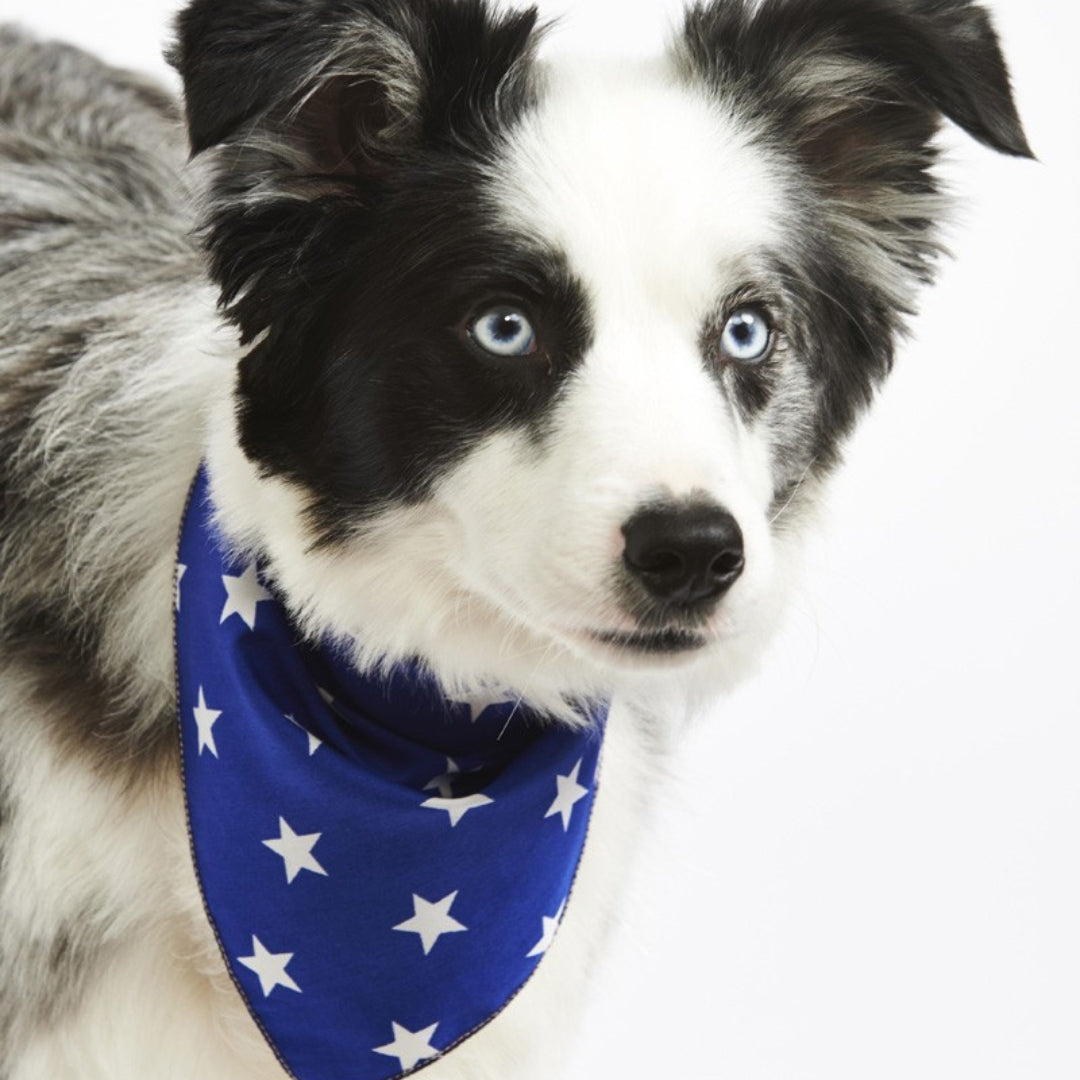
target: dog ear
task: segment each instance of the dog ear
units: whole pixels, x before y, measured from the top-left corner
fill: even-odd
[[[318,158],[331,159],[343,137],[340,129],[349,97],[358,136],[362,130],[375,139],[416,110],[420,81],[416,58],[397,30],[376,17],[354,18],[337,27],[325,17],[326,4],[270,0],[196,0],[177,17],[177,42],[168,57],[183,79],[190,143],[194,154],[261,128],[271,128],[281,136],[292,127]]]
[[[532,56],[536,9],[497,18],[479,0],[195,0],[178,16],[176,41],[168,57],[183,79],[190,141],[196,155],[219,144],[274,141],[302,169],[326,175],[379,171],[380,164],[422,137],[467,136],[469,124],[481,122],[501,97],[511,97],[525,60]]]
[[[177,21],[177,42],[169,58],[183,77],[192,150],[210,159],[201,176],[201,235],[223,308],[249,342],[271,327],[284,334],[279,312],[291,311],[294,331],[305,321],[297,315],[333,292],[354,258],[348,253],[376,223],[380,208],[400,183],[412,183],[450,158],[484,160],[493,137],[533,101],[532,55],[538,39],[536,9],[502,15],[493,11],[486,0],[192,0]]]
[[[705,76],[721,94],[732,95],[776,136],[793,145],[803,161],[825,178],[845,186],[847,196],[857,196],[859,183],[912,182],[911,163],[919,158],[943,115],[996,151],[1023,157],[1032,156],[1013,101],[1007,69],[987,12],[969,0],[781,0],[765,0],[758,8],[747,0],[718,0],[689,9],[681,46],[683,59],[696,74]]]

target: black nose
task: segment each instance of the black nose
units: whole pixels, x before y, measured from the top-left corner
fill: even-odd
[[[740,575],[745,565],[742,533],[734,517],[721,507],[711,504],[692,504],[684,506],[650,507],[636,513],[622,528],[625,539],[624,563],[655,599],[683,605],[717,599],[725,593]]]

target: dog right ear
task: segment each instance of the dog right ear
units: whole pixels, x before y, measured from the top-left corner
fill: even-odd
[[[448,157],[484,159],[493,136],[529,107],[536,93],[532,61],[538,37],[536,10],[498,13],[487,0],[192,0],[176,20],[177,39],[168,59],[183,77],[191,150],[210,159],[201,190],[201,233],[223,308],[241,329],[241,341],[253,341],[287,311],[294,313],[332,291],[349,258],[338,251],[348,238],[363,237],[397,183],[424,173]]]

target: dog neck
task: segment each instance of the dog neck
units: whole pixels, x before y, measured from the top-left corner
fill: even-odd
[[[548,722],[493,692],[468,702],[446,701],[418,662],[398,666],[377,676],[359,674],[347,663],[348,647],[305,644],[254,564],[232,558],[215,532],[205,475],[201,472],[192,489],[181,533],[176,597],[178,709],[190,833],[205,907],[232,977],[275,1053],[298,1080],[384,1080],[440,1054],[481,1028],[516,994],[546,953],[565,909],[585,840],[600,759],[603,710],[578,730]]]

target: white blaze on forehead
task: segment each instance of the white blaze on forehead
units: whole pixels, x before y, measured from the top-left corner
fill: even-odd
[[[566,467],[601,478],[612,499],[613,527],[641,501],[664,492],[680,496],[699,490],[746,517],[762,514],[771,496],[767,446],[740,433],[732,409],[702,360],[700,341],[704,321],[729,293],[746,284],[747,265],[780,237],[785,215],[785,173],[781,164],[754,140],[754,131],[706,90],[681,81],[667,60],[612,63],[563,62],[545,69],[540,105],[513,131],[493,181],[500,212],[508,226],[567,256],[569,272],[584,285],[594,340],[570,395],[561,403],[560,457]]]
[[[496,164],[495,191],[507,223],[564,252],[596,304],[647,302],[656,312],[678,320],[699,319],[717,303],[719,290],[741,283],[724,279],[731,263],[760,249],[778,234],[782,184],[777,166],[753,140],[753,132],[703,90],[680,83],[667,61],[566,63],[547,65],[541,103],[513,133],[506,156]]]

